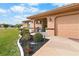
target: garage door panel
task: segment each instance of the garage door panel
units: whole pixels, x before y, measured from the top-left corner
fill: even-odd
[[[78,38],[79,40],[79,15],[69,15],[71,16],[66,16],[57,18],[56,20],[57,24],[56,22],[57,26],[57,35],[67,37],[74,38]]]

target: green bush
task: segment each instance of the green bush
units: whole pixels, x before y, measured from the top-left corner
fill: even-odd
[[[25,55],[28,56],[29,56],[29,50],[28,52],[29,47],[28,43],[24,48]]]
[[[43,39],[43,35],[40,33],[36,33],[33,37],[33,38],[35,42],[39,42]]]
[[[23,39],[28,40],[30,37],[29,29],[25,28],[22,30],[22,35]]]
[[[22,36],[24,36],[24,35],[29,33],[29,29],[25,28],[23,28],[21,32]]]
[[[26,33],[23,37],[24,40],[29,40],[30,36],[29,32],[27,35]]]

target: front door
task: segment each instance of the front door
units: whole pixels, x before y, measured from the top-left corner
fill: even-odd
[[[42,20],[42,32],[46,32],[47,24],[47,19],[46,18]]]

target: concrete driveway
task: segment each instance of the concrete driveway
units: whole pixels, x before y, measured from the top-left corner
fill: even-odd
[[[43,48],[42,46],[35,54],[32,55],[35,56],[79,56],[79,42],[77,42],[73,40],[67,38],[59,37],[46,37],[50,39],[44,46],[43,44]]]

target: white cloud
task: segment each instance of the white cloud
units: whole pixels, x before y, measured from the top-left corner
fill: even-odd
[[[33,14],[27,14],[22,17],[26,18],[32,15]]]
[[[0,21],[0,24],[6,24],[8,22],[6,21],[2,21],[4,20]]]
[[[14,6],[10,8],[11,11],[17,13],[23,13],[28,12],[26,13],[38,12],[39,10],[40,9],[32,6],[27,7],[29,6],[25,6],[22,4],[23,5]]]
[[[16,24],[21,24],[22,22],[22,20],[15,19],[14,22]]]
[[[46,12],[48,10],[42,10],[39,12]]]
[[[24,13],[22,12],[26,9],[25,8],[24,6],[13,6],[12,8],[11,6],[11,11],[20,13]]]
[[[30,6],[27,6],[25,4],[14,5],[14,6],[12,6],[9,9],[2,9],[0,8],[0,13],[7,13],[3,15],[6,17],[5,19],[8,19],[9,21],[6,21],[6,22],[1,22],[1,23],[11,23],[11,24],[18,24],[21,23],[23,20],[26,20],[26,17],[30,16],[38,13],[45,12],[46,10],[42,10],[38,8],[33,6],[33,5],[38,5],[38,4],[31,4]],[[11,22],[12,19],[12,22]],[[18,14],[18,13],[20,13]],[[30,4],[30,3],[29,3]],[[6,17],[7,16],[7,17]]]
[[[20,15],[16,15],[18,16],[14,16],[14,19],[23,20],[26,18]]]
[[[20,18],[22,16],[17,16],[19,15],[15,16],[13,17],[15,18]]]
[[[61,7],[62,6],[70,4],[71,3],[54,3],[51,5]]]
[[[7,12],[5,9],[1,9],[0,7],[0,13],[4,13],[3,14]]]
[[[37,6],[41,3],[28,3],[29,6]]]
[[[15,15],[12,17],[10,18],[13,19],[13,23],[15,24],[19,24],[20,23],[24,20],[26,20],[26,17],[30,16],[41,11],[40,9],[32,6],[26,6],[23,4],[19,4],[21,5],[16,5],[11,7],[9,10],[10,11],[14,11],[11,13],[21,13],[16,15]]]
[[[11,19],[13,20],[13,24],[21,24],[23,20],[27,19],[25,18],[20,15],[16,15],[12,18]]]
[[[26,4],[22,3],[19,5],[23,6]]]
[[[34,7],[30,7],[29,10],[31,12],[38,12],[39,10],[39,9]]]

